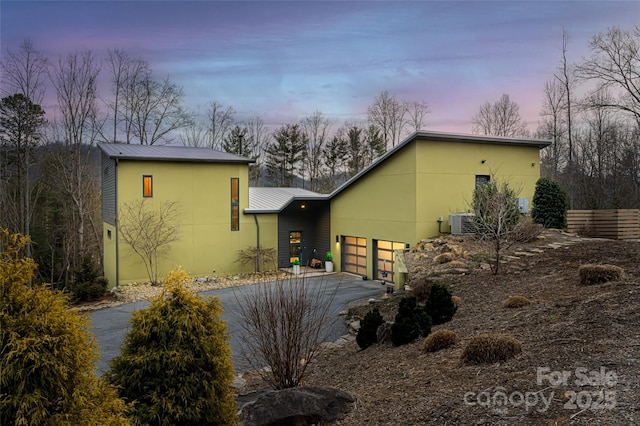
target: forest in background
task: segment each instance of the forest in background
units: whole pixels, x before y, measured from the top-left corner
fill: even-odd
[[[73,52],[56,58],[45,57],[29,39],[3,53],[0,110],[0,226],[32,237],[33,244],[26,246],[27,255],[39,263],[36,279],[64,289],[87,262],[97,271],[102,271],[102,229],[100,205],[100,166],[95,147],[97,143],[164,144],[205,147],[249,157],[257,161],[250,169],[250,185],[273,186],[300,186],[326,194],[415,131],[429,129],[428,116],[432,107],[426,100],[400,99],[383,89],[369,104],[366,121],[334,123],[321,110],[271,129],[257,116],[241,119],[233,107],[211,100],[204,115],[187,110],[182,89],[168,78],[156,78],[148,62],[121,50],[111,50],[106,58],[99,58],[90,51]],[[471,120],[473,134],[551,139],[552,145],[541,152],[541,173],[558,181],[568,193],[572,208],[640,208],[640,26],[629,29],[614,27],[592,37],[589,56],[576,63],[569,62],[569,34],[558,41],[562,48],[557,69],[550,69],[536,129],[529,128],[520,115],[518,105],[506,93],[481,105]],[[49,120],[41,105],[47,92],[57,99],[56,119]]]

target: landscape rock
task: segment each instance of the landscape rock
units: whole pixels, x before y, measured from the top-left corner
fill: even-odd
[[[337,389],[316,387],[299,387],[266,392],[262,391],[254,401],[246,402],[240,413],[240,422],[246,426],[261,426],[326,424],[334,421],[352,408],[354,398],[346,392]],[[242,395],[246,399],[250,399],[250,395]]]
[[[463,249],[461,246],[454,244],[445,244],[442,248],[442,253],[452,253],[456,256],[461,256],[463,253]]]
[[[442,253],[435,257],[434,256],[433,262],[439,264],[447,263],[451,261],[455,258],[454,254],[450,252],[446,252],[448,253]]]

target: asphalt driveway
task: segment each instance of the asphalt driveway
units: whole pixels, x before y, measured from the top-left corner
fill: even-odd
[[[109,360],[119,354],[121,344],[129,328],[129,321],[132,312],[149,306],[149,302],[144,301],[131,303],[95,311],[91,314],[92,324],[92,329],[101,351],[101,356],[97,364],[97,375],[101,373],[108,368]],[[318,284],[325,284],[331,288],[339,287],[335,297],[331,302],[331,310],[336,318],[341,310],[345,309],[348,303],[360,299],[380,295],[385,289],[379,282],[363,280],[347,274],[332,274],[319,277],[306,277],[310,285]],[[220,297],[224,310],[223,319],[227,322],[232,350],[232,359],[238,373],[247,369],[240,356],[240,342],[236,337],[241,331],[240,323],[241,319],[238,304],[245,292],[252,292],[259,284],[246,286],[208,291],[200,294],[204,296],[214,295]],[[343,321],[339,319],[331,324],[328,332],[331,340],[335,340],[347,332]]]

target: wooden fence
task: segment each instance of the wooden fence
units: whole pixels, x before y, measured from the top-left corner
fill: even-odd
[[[610,210],[569,210],[567,216],[568,230],[583,236],[616,239],[636,239],[640,238],[640,209],[612,209]]]

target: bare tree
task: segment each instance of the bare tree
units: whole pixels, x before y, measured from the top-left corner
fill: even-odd
[[[41,104],[44,98],[46,86],[46,79],[49,66],[49,61],[47,57],[35,48],[31,40],[25,39],[22,43],[17,51],[7,50],[0,65],[2,72],[2,93],[4,96],[19,93],[27,97],[35,104]]]
[[[198,121],[194,120],[188,125],[182,131],[179,136],[180,141],[184,146],[199,147],[207,147],[209,140],[208,131],[207,127]]]
[[[544,169],[544,173],[556,180],[566,158],[566,149],[564,139],[567,132],[565,108],[566,102],[564,88],[557,79],[545,82],[543,104],[540,114],[541,118],[537,132],[540,137],[552,140],[552,145],[541,152],[542,162]]]
[[[162,202],[156,209],[146,206],[146,199],[125,203],[118,213],[119,235],[125,243],[129,245],[132,249],[141,259],[145,266],[150,282],[154,285],[159,283],[158,267],[161,259],[168,251],[172,243],[178,241],[180,237],[177,221],[179,214],[178,202]]]
[[[247,143],[251,149],[255,163],[249,166],[249,173],[250,183],[253,185],[259,185],[262,175],[265,162],[264,153],[270,139],[270,133],[266,128],[264,122],[261,118],[256,116],[257,117],[251,117],[245,122],[245,126],[247,129]]]
[[[373,103],[368,107],[368,121],[379,128],[386,148],[393,147],[400,141],[406,126],[407,104],[399,101],[387,91],[383,91],[375,98]]]
[[[473,126],[473,133],[477,134],[508,137],[521,136],[526,135],[526,124],[520,115],[518,104],[510,100],[509,95],[503,94],[501,98],[494,103],[487,102],[481,106],[478,112],[472,119]]]
[[[309,180],[309,189],[316,192],[319,188],[319,180],[322,170],[322,151],[327,139],[330,128],[330,121],[325,117],[321,111],[316,111],[309,116],[302,119],[301,124],[304,131],[307,137],[306,155],[304,160],[306,173]]]
[[[425,121],[425,116],[431,112],[428,104],[424,101],[410,101],[406,103],[406,107],[408,119],[408,126],[415,132],[422,130],[427,124]]]
[[[592,56],[577,66],[576,71],[579,77],[586,80],[595,80],[598,84],[597,90],[612,89],[619,93],[616,99],[608,98],[607,103],[598,106],[615,109],[630,114],[640,126],[640,26],[636,25],[632,30],[626,31],[619,27],[615,26],[608,29],[607,34],[600,33],[594,36],[590,44]]]
[[[567,136],[568,140],[568,161],[569,195],[569,208],[573,210],[574,206],[575,191],[574,188],[574,172],[572,122],[572,96],[574,85],[573,79],[571,78],[569,66],[567,59],[567,48],[569,40],[569,36],[567,31],[563,29],[562,57],[561,72],[561,76],[555,75],[555,76],[562,84],[566,101],[565,103],[566,113]]]
[[[191,122],[191,118],[181,105],[183,94],[182,89],[173,83],[167,78],[161,82],[152,79],[150,74],[146,74],[140,81],[134,82],[130,89],[128,109],[131,113],[129,117],[133,136],[138,139],[139,143],[145,145],[152,145],[159,142],[171,142],[173,132],[187,126]]]
[[[235,111],[232,106],[225,107],[220,103],[216,101],[210,103],[207,113],[208,120],[209,142],[209,148],[213,149],[220,150],[224,140],[234,123],[234,117]]]
[[[332,288],[325,282],[311,282],[304,277],[287,280],[279,280],[274,283],[263,283],[249,291],[240,287],[236,292],[240,314],[243,319],[241,326],[244,332],[239,335],[242,342],[242,355],[251,368],[260,371],[265,381],[276,389],[294,388],[301,384],[308,366],[319,352],[321,343],[327,340],[329,327],[336,317],[330,308],[339,286]],[[270,369],[264,369],[265,363]]]
[[[477,237],[490,246],[495,254],[495,258],[491,267],[493,273],[497,275],[500,270],[500,257],[503,250],[519,240],[517,225],[520,220],[520,213],[518,208],[517,195],[519,191],[515,191],[505,182],[496,182],[492,175],[491,181],[477,187],[474,192],[473,197],[472,208],[475,214],[474,221]]]
[[[85,227],[88,222],[98,242],[100,233],[92,219],[91,206],[87,198],[90,193],[96,191],[90,177],[94,174],[89,160],[90,148],[94,143],[99,132],[97,127],[96,82],[99,72],[94,55],[89,51],[79,52],[60,58],[53,74],[52,81],[55,88],[61,114],[60,133],[56,139],[62,142],[62,148],[57,152],[55,164],[58,170],[61,188],[74,207],[73,216],[65,218],[74,223],[75,233],[71,250],[74,254],[72,266],[77,266],[85,253]]]
[[[142,81],[146,75],[150,72],[148,63],[140,59],[134,59],[124,50],[109,50],[106,64],[111,77],[112,91],[112,99],[105,101],[107,108],[112,111],[111,115],[113,136],[102,135],[105,142],[117,142],[119,133],[121,131],[127,144],[133,142],[133,112],[132,108],[135,95],[135,89],[137,82]]]

